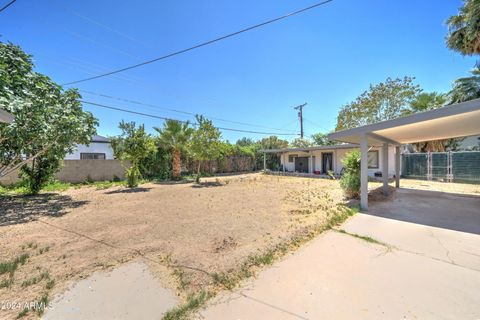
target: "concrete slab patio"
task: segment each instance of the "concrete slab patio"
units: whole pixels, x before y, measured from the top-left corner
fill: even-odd
[[[393,200],[378,203],[370,208],[369,214],[358,214],[341,227],[351,234],[369,236],[387,245],[371,243],[348,234],[332,231],[327,232],[294,254],[277,263],[235,292],[222,295],[196,316],[200,319],[403,319],[480,319],[480,196],[462,196],[442,193],[399,190]]]

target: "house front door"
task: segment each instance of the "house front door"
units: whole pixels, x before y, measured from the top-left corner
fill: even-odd
[[[333,171],[333,153],[322,153],[322,173],[327,175],[328,171]]]

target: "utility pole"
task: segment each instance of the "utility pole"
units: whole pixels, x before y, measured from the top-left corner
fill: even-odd
[[[294,107],[294,109],[299,110],[298,113],[299,120],[300,122],[301,138],[305,137],[304,136],[303,125],[303,109],[307,104],[308,103],[304,103],[304,104]]]

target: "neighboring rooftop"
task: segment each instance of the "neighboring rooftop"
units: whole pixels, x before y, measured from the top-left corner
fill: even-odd
[[[91,142],[104,143],[110,143],[109,138],[104,137],[99,135],[93,135],[91,141]]]

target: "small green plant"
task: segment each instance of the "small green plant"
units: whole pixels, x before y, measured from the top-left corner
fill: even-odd
[[[94,182],[94,181],[90,175],[88,175],[84,181],[83,184],[88,185],[93,184]]]
[[[50,192],[54,192],[65,191],[69,189],[71,185],[70,183],[65,183],[56,180],[46,184],[42,189],[44,191]]]
[[[10,273],[12,276],[14,272],[15,272],[19,265],[23,265],[29,257],[28,253],[23,253],[15,258],[13,261],[5,262],[0,263],[0,275],[7,273]]]
[[[336,180],[336,178],[333,171],[332,170],[328,170],[327,172],[327,176],[328,175],[330,179],[335,180]]]
[[[357,150],[353,150],[345,155],[345,156],[342,160],[345,172],[342,177],[340,181],[340,185],[348,198],[358,198],[360,194],[360,152]]]
[[[13,277],[10,276],[8,279],[5,279],[0,282],[0,289],[3,288],[10,288],[13,284],[14,280]]]
[[[233,289],[236,285],[238,281],[237,282],[237,278],[226,273],[222,272],[218,273],[214,273],[212,276],[215,285],[220,285],[224,287],[229,290]]]
[[[135,166],[131,166],[133,167],[128,168],[126,172],[127,180],[127,184],[129,188],[134,188],[138,186],[141,175],[139,168]]]
[[[37,311],[37,315],[40,316],[44,313],[45,309],[48,305],[49,299],[48,293],[46,292],[44,292],[39,299],[38,299],[36,304],[38,307]]]
[[[51,280],[48,280],[45,286],[45,289],[48,290],[52,289],[53,288],[55,284],[55,280],[53,279],[49,279]]]
[[[17,315],[16,319],[19,319],[24,317],[29,311],[30,310],[26,307]]]
[[[187,319],[188,315],[192,312],[198,309],[204,305],[208,299],[214,295],[212,293],[205,291],[201,291],[200,293],[196,294],[189,295],[186,302],[169,311],[163,316],[162,320],[182,320]]]

